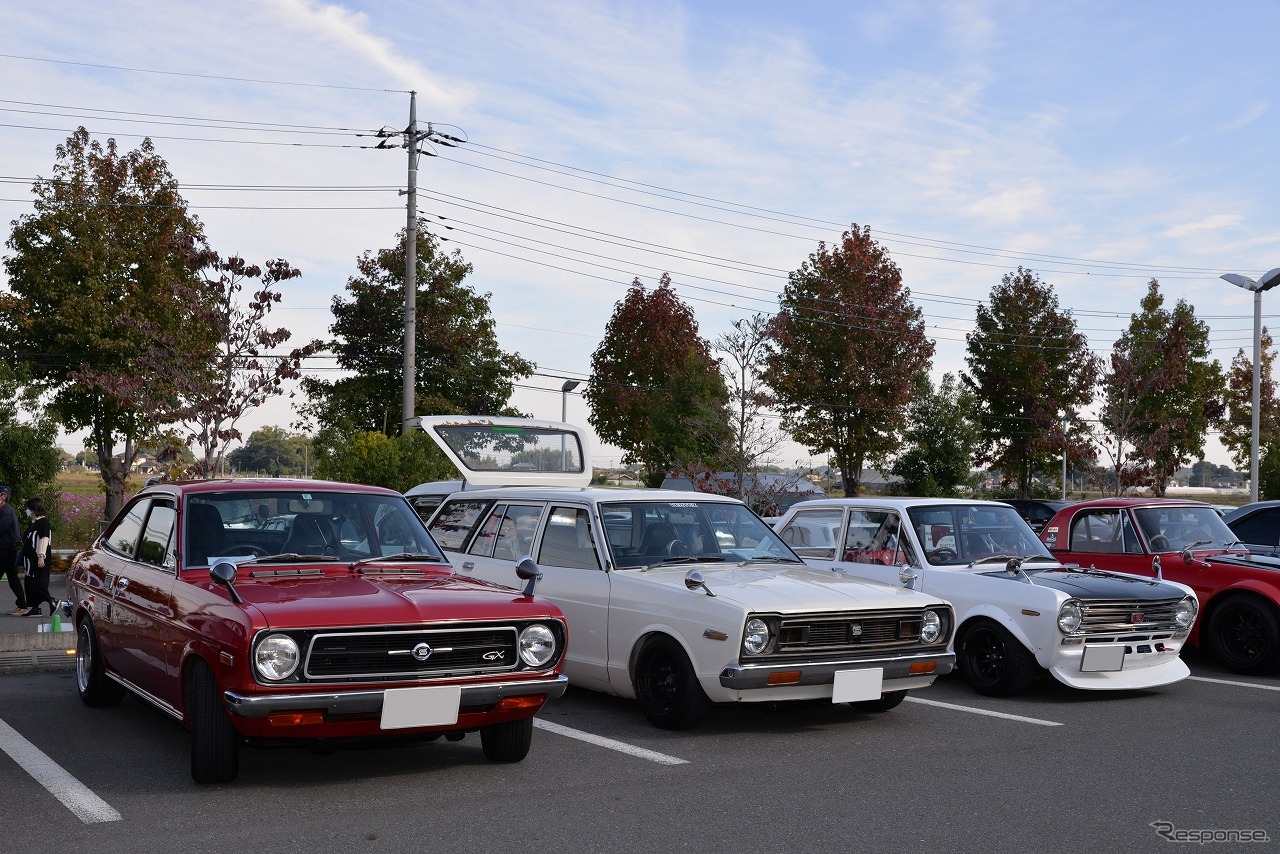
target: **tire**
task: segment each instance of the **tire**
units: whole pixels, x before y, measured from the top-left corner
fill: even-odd
[[[1025,691],[1040,673],[1040,667],[1030,652],[1006,628],[991,620],[977,620],[965,627],[956,643],[957,661],[960,671],[971,686],[981,694],[989,696],[1012,696]]]
[[[711,706],[711,702],[704,692],[684,651],[676,641],[666,635],[658,635],[646,640],[637,657],[634,678],[635,691],[643,713],[652,724],[663,729],[685,729],[695,726],[705,718]]]
[[[192,734],[191,777],[200,784],[225,783],[234,780],[238,773],[239,734],[235,729],[213,674],[208,665],[202,659],[192,666],[188,679],[187,691],[188,705],[187,712]]]
[[[852,702],[848,704],[850,708],[858,711],[876,713],[888,711],[900,705],[906,697],[908,692],[904,690],[883,693],[880,698],[876,700]]]
[[[77,690],[82,702],[91,707],[103,707],[118,704],[125,694],[124,687],[107,676],[104,663],[91,618],[86,615],[79,623],[77,629],[76,668],[76,680]]]
[[[485,755],[490,761],[507,763],[522,761],[530,751],[533,728],[533,717],[487,726],[480,729],[481,744]]]
[[[1252,595],[1234,595],[1226,598],[1214,608],[1209,626],[1209,645],[1218,660],[1228,669],[1241,674],[1269,674],[1280,668],[1280,622],[1277,618],[1276,609],[1268,602]]]

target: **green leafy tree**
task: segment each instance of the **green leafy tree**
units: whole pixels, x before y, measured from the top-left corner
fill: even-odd
[[[118,376],[147,377],[138,357],[152,338],[147,328],[158,328],[184,344],[185,355],[196,365],[209,344],[189,322],[193,306],[178,296],[173,285],[193,280],[179,244],[202,239],[201,223],[188,213],[176,181],[148,138],[135,150],[121,154],[112,138],[103,146],[82,127],[57,148],[53,176],[34,182],[34,212],[14,220],[7,246],[13,253],[4,259],[10,290],[0,301],[0,340],[10,361],[28,365],[35,388],[49,395],[51,407],[66,430],[88,429],[88,442],[100,461],[106,496],[105,511],[109,518],[121,508],[127,475],[140,445],[157,427],[153,407],[137,405],[100,382],[104,371]],[[173,394],[159,377],[150,386],[156,400]]]
[[[258,473],[273,477],[304,476],[310,474],[311,448],[310,439],[303,435],[289,432],[279,426],[266,426],[252,432],[242,446],[227,455],[229,461],[240,473]]]
[[[701,338],[693,312],[676,294],[666,273],[656,289],[648,290],[636,278],[623,299],[617,303],[598,349],[593,353],[591,378],[584,397],[592,411],[588,420],[602,440],[625,450],[624,463],[638,463],[644,468],[646,484],[657,488],[669,472],[692,464],[718,466],[730,436],[727,421],[728,390],[707,342]]]
[[[1091,461],[1095,453],[1078,412],[1091,402],[1101,363],[1090,351],[1069,310],[1061,310],[1051,286],[1041,281],[1035,273],[1020,267],[991,291],[990,303],[977,306],[975,330],[966,336],[968,373],[961,373],[962,382],[977,396],[981,439],[976,460],[980,465],[992,464],[1016,485],[1018,498],[1031,498],[1033,475],[1038,471],[1055,469],[1065,448],[1069,460],[1078,463]]]
[[[1186,463],[1202,456],[1208,425],[1222,421],[1225,384],[1220,366],[1210,356],[1208,325],[1196,318],[1193,307],[1181,298],[1172,311],[1165,308],[1158,281],[1152,278],[1141,304],[1141,311],[1131,316],[1131,323],[1113,345],[1111,377],[1132,378],[1128,383],[1129,419],[1128,431],[1133,448],[1134,473],[1162,497],[1172,475]],[[1108,385],[1103,423],[1109,423],[1115,396],[1124,390],[1119,382]]]
[[[425,220],[420,222],[416,241],[417,257],[415,413],[425,414],[521,415],[507,405],[516,380],[531,375],[536,365],[517,354],[504,352],[498,345],[487,294],[478,294],[463,281],[473,270],[456,249],[451,255],[443,252],[436,237],[427,233]],[[399,434],[403,381],[405,234],[402,229],[394,248],[365,252],[356,260],[358,273],[348,279],[345,298],[337,294],[332,301],[334,320],[329,330],[334,337],[324,344],[336,357],[337,366],[352,375],[330,382],[307,376],[301,385],[310,399],[302,412],[322,430],[319,442],[342,441],[352,432],[374,430],[391,435]]]
[[[0,484],[8,485],[12,489],[11,501],[21,514],[21,504],[31,497],[42,497],[50,507],[53,494],[52,484],[60,468],[61,452],[56,445],[57,423],[41,408],[36,394],[24,388],[21,373],[5,365],[0,365],[0,398],[10,403],[0,410]],[[26,418],[21,417],[24,412],[33,414]]]
[[[1258,492],[1259,500],[1275,500],[1280,498],[1280,435],[1272,435],[1266,445],[1260,445],[1259,477]]]
[[[380,486],[404,492],[413,486],[424,482],[459,478],[459,474],[427,434],[419,431],[392,438],[379,431],[358,431],[350,434],[336,445],[317,449],[316,474],[323,479]]]
[[[864,465],[882,465],[898,449],[915,383],[929,368],[935,346],[926,336],[922,317],[888,252],[871,237],[870,228],[853,225],[836,246],[822,244],[790,277],[780,299],[780,308],[770,324],[770,340],[763,378],[774,391],[785,429],[813,454],[830,453],[843,476],[846,495],[858,495]]]
[[[1240,348],[1227,371],[1224,415],[1217,425],[1220,441],[1227,450],[1236,466],[1245,470],[1249,469],[1252,450],[1252,404],[1253,359]],[[1269,331],[1262,327],[1259,365],[1260,381],[1260,399],[1259,448],[1271,446],[1273,438],[1280,434],[1280,400],[1276,395],[1276,385],[1273,374],[1275,352]]]
[[[944,375],[937,390],[927,378],[923,378],[909,407],[904,437],[905,448],[897,457],[891,470],[893,474],[902,479],[904,494],[922,496],[955,496],[960,487],[971,483],[972,461],[980,440],[980,431],[976,420],[977,402],[972,392],[963,387],[955,375],[949,373]]]

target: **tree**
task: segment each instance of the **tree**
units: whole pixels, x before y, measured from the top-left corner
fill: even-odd
[[[1252,451],[1252,404],[1253,360],[1239,348],[1227,373],[1226,380],[1224,416],[1216,425],[1220,432],[1219,438],[1238,468],[1249,470]],[[1267,327],[1262,327],[1259,366],[1260,379],[1259,408],[1259,448],[1270,447],[1273,438],[1280,434],[1280,402],[1277,398],[1273,369],[1275,354]]]
[[[740,499],[746,498],[746,474],[757,469],[760,462],[767,459],[780,448],[787,438],[782,431],[770,426],[764,414],[775,400],[762,379],[768,339],[768,321],[761,313],[748,318],[732,321],[732,331],[719,337],[712,345],[715,350],[727,354],[721,365],[729,396],[729,425],[732,449],[727,456],[728,469],[734,473],[733,494]]]
[[[823,243],[789,278],[780,299],[780,309],[769,324],[770,339],[763,378],[774,391],[783,417],[783,427],[814,454],[830,452],[844,480],[846,495],[857,495],[864,464],[882,465],[898,447],[911,396],[919,377],[928,371],[935,344],[927,338],[921,312],[902,283],[900,270],[871,235],[870,228],[853,225],[833,248]]]
[[[1181,298],[1172,311],[1165,309],[1158,281],[1152,278],[1141,304],[1141,311],[1131,316],[1130,326],[1120,335],[1113,348],[1111,377],[1116,381],[1106,389],[1107,400],[1104,406],[1104,423],[1115,422],[1113,400],[1122,393],[1128,397],[1128,425],[1136,474],[1151,486],[1156,495],[1163,496],[1170,478],[1184,463],[1202,456],[1208,424],[1220,422],[1223,412],[1224,381],[1219,364],[1210,358],[1208,325],[1194,317],[1194,309]]]
[[[478,294],[463,282],[472,269],[457,250],[447,255],[421,219],[416,242],[417,258],[415,413],[426,414],[521,415],[507,405],[516,380],[531,375],[536,365],[516,354],[499,349],[489,306],[490,294]],[[342,438],[355,431],[376,430],[391,435],[400,433],[403,379],[405,231],[401,230],[394,248],[365,252],[356,260],[358,273],[347,280],[348,299],[336,294],[331,304],[335,320],[329,329],[334,338],[325,344],[336,356],[337,366],[352,375],[332,382],[306,377],[301,385],[310,399],[302,412],[320,427],[322,436]]]
[[[968,484],[972,474],[972,460],[981,437],[976,418],[977,402],[972,392],[963,387],[955,375],[949,373],[944,375],[936,392],[929,379],[923,378],[908,411],[907,425],[904,433],[905,449],[897,457],[891,472],[902,479],[904,494],[920,496],[955,496],[960,486]]]
[[[15,253],[5,258],[10,290],[0,301],[0,340],[10,361],[28,364],[35,388],[50,395],[50,405],[66,430],[89,429],[88,442],[97,455],[107,497],[104,510],[109,518],[122,506],[126,478],[140,444],[156,426],[152,410],[131,404],[95,380],[92,372],[110,371],[119,376],[143,375],[137,356],[150,338],[143,326],[153,324],[179,340],[190,330],[191,305],[178,298],[173,285],[193,279],[178,246],[181,240],[200,241],[203,227],[188,211],[168,166],[146,138],[138,149],[121,154],[112,138],[103,147],[82,126],[57,148],[53,176],[34,182],[34,212],[15,220],[6,246]],[[192,340],[188,355],[197,353],[200,343]],[[157,396],[169,391],[157,385]]]
[[[640,463],[644,469],[647,486],[658,487],[670,470],[693,464],[718,467],[730,434],[726,422],[728,392],[708,343],[700,337],[693,311],[676,294],[664,273],[657,288],[648,291],[637,278],[618,304],[591,359],[592,373],[584,398],[591,410],[588,420],[602,440],[625,450],[624,463]]]
[[[403,492],[420,483],[441,480],[457,479],[459,475],[425,431],[416,431],[392,438],[379,431],[359,431],[351,434],[336,446],[317,449],[316,472],[318,477],[329,480],[380,486]]]
[[[1041,281],[1033,271],[1019,267],[1015,273],[1006,274],[992,291],[989,303],[977,307],[975,330],[966,336],[968,373],[961,373],[962,382],[976,394],[981,438],[977,460],[980,465],[993,464],[1017,486],[1017,498],[1030,498],[1034,472],[1053,468],[1065,449],[1069,459],[1078,463],[1090,461],[1094,455],[1078,412],[1091,402],[1101,363],[1090,351],[1069,310],[1061,310],[1051,286]]]
[[[310,439],[304,435],[288,432],[279,426],[266,426],[252,432],[242,446],[228,454],[228,460],[240,473],[259,473],[271,477],[305,476],[310,474],[311,452]]]
[[[24,376],[7,365],[0,365],[0,399],[11,402],[0,411],[0,483],[9,486],[12,491],[11,501],[21,515],[21,504],[31,497],[39,496],[49,504],[52,494],[51,485],[60,468],[61,450],[56,446],[57,428],[55,421],[41,408],[36,394],[23,388]],[[25,412],[34,414],[24,420],[21,416]]]

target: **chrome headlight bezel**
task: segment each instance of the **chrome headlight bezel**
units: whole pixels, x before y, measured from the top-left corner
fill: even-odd
[[[1190,630],[1198,614],[1198,603],[1195,597],[1189,595],[1184,597],[1175,607],[1174,620],[1180,630]]]
[[[286,680],[296,672],[301,662],[301,655],[298,643],[290,635],[275,633],[263,637],[254,648],[253,657],[255,670],[260,678],[269,682],[278,682]]]
[[[532,668],[542,668],[548,666],[555,659],[557,652],[557,642],[555,633],[546,625],[539,623],[534,623],[522,629],[518,637],[518,653],[522,662]]]
[[[920,639],[922,643],[929,644],[937,643],[943,637],[943,624],[940,616],[935,610],[925,610],[922,616]]]
[[[772,640],[772,634],[769,624],[764,620],[756,617],[747,620],[744,629],[742,648],[743,653],[748,656],[756,656],[761,654],[769,648]]]
[[[1080,600],[1071,598],[1061,604],[1057,618],[1057,625],[1060,632],[1065,635],[1072,636],[1080,634],[1083,623],[1083,606]]]

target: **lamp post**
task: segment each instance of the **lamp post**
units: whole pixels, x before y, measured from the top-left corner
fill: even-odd
[[[1259,463],[1260,403],[1261,297],[1263,292],[1280,284],[1280,268],[1274,268],[1255,281],[1248,277],[1233,273],[1223,274],[1220,278],[1253,293],[1254,299],[1253,381],[1252,386],[1252,436],[1250,466],[1250,502],[1257,502],[1259,495]]]
[[[582,381],[574,380],[566,380],[562,385],[561,391],[562,395],[562,422],[567,422],[567,399],[568,393],[572,391],[580,385]],[[562,434],[561,440],[562,452],[561,471],[565,470],[567,466],[567,450],[565,442],[565,438]]]

